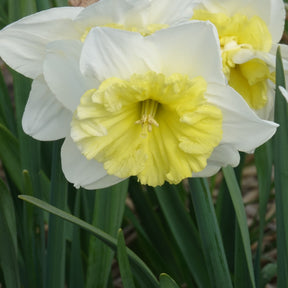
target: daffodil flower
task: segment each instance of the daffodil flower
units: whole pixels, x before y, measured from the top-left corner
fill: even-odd
[[[275,87],[275,60],[276,44],[280,41],[284,29],[285,13],[283,0],[202,0],[200,4],[194,8],[192,19],[202,20],[204,21],[208,20],[216,26],[219,36],[222,55],[223,70],[231,86],[239,92],[244,98],[252,109],[261,117],[265,119],[273,119],[273,114]],[[288,62],[284,61],[285,70],[288,70]],[[286,51],[288,47],[284,47]]]
[[[78,65],[76,62],[81,52],[81,48],[90,30],[94,27],[103,26],[139,32],[143,35],[148,35],[160,29],[186,21],[191,17],[191,13],[196,1],[186,0],[174,0],[169,3],[165,0],[101,0],[96,3],[85,8],[81,7],[65,7],[48,9],[26,17],[9,25],[0,31],[0,57],[12,68],[18,72],[34,80],[22,122],[24,131],[35,138],[41,140],[47,140],[46,135],[51,134],[54,123],[63,123],[63,129],[54,132],[53,140],[65,137],[65,132],[71,120],[71,115],[61,100],[62,95],[54,95],[54,85],[48,86],[46,69],[50,71],[51,66],[46,58],[55,41],[60,41],[61,51],[65,54],[67,65]],[[56,63],[53,70],[63,69]],[[81,95],[83,86],[79,86],[77,90]],[[45,104],[37,106],[38,98]],[[85,83],[85,88],[89,87],[89,83]],[[41,123],[45,123],[44,127]]]
[[[49,83],[53,83],[58,95],[62,95],[62,103],[73,115],[70,127],[63,145],[61,154],[63,171],[67,179],[77,187],[92,189],[109,186],[131,176],[136,176],[141,183],[153,186],[161,185],[166,181],[170,183],[178,183],[184,178],[194,176],[211,176],[223,166],[229,165],[236,166],[239,162],[239,151],[251,151],[269,139],[275,132],[277,124],[262,120],[252,111],[240,95],[227,84],[222,69],[222,63],[217,33],[213,25],[207,22],[196,21],[161,30],[145,37],[138,33],[107,28],[92,28],[83,45],[80,60],[80,67],[84,78],[73,81],[59,77],[60,73],[68,76],[73,66],[63,65],[66,56],[59,52],[59,47],[50,47],[50,56],[55,63],[61,63],[62,71],[57,73],[50,73]],[[94,87],[87,89],[81,97],[75,92],[80,82],[90,81],[91,84],[94,78]],[[70,93],[63,93],[63,80],[70,85]],[[54,129],[61,129],[59,123]]]

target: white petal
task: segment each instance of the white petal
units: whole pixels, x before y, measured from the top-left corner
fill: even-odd
[[[42,76],[41,76],[33,81],[28,101],[26,105],[22,120],[22,124],[24,132],[36,139],[41,140],[55,140],[63,138],[69,133],[70,129],[70,124],[72,117],[72,113],[63,107],[48,88]]]
[[[87,160],[81,153],[72,139],[68,136],[65,140],[62,147],[61,152],[62,169],[64,174],[66,178],[69,182],[73,183],[76,188],[83,187],[87,189],[96,189],[111,186],[124,180],[119,178],[112,175],[108,175],[102,164],[94,160]]]
[[[12,23],[4,29],[9,28],[15,25],[22,24],[39,24],[44,22],[55,21],[59,20],[60,19],[73,19],[85,8],[81,7],[59,7],[57,8],[53,8],[41,11],[28,16],[24,17],[17,21]],[[43,33],[52,33],[48,31],[44,32],[43,30]]]
[[[79,67],[79,61],[82,45],[81,41],[69,40],[64,40],[62,41],[56,41],[47,45],[47,54],[45,59],[43,68],[44,76],[50,88],[56,96],[59,101],[68,109],[73,112],[74,112],[78,105],[81,97],[86,91],[92,88],[97,88],[99,84],[97,80],[85,77],[81,74]]]
[[[284,27],[285,15],[285,9],[284,5],[283,0],[225,0],[203,0],[206,9],[211,12],[215,13],[219,13],[221,12],[227,15],[231,16],[236,13],[240,13],[245,15],[249,17],[258,16],[262,19],[267,25],[271,34],[273,42],[276,43],[280,40],[283,32]]]
[[[60,39],[79,39],[82,32],[77,30],[72,20],[82,9],[78,8],[67,7],[65,8],[59,8],[49,9],[26,17],[16,22],[9,25],[0,32],[0,55],[7,64],[15,70],[30,78],[35,79],[38,75],[42,74],[42,63],[45,53],[45,47],[48,42]]]
[[[251,49],[240,49],[239,52],[234,55],[232,59],[235,64],[242,64],[247,62],[257,57],[255,51]]]
[[[199,1],[183,0],[159,0],[153,1],[151,3],[150,13],[149,24],[162,24],[175,25],[190,20],[192,16],[193,12],[193,7],[197,6]]]
[[[232,59],[235,64],[242,64],[247,62],[253,59],[258,59],[262,60],[272,68],[272,70],[275,70],[276,57],[270,53],[272,52],[270,50],[269,53],[267,53],[265,52],[246,49],[241,49],[239,52],[234,55]]]
[[[273,81],[268,80],[267,83],[267,102],[265,106],[262,109],[256,110],[253,111],[262,119],[273,121],[274,119],[274,113],[275,95],[275,83],[271,82]]]
[[[211,155],[207,161],[207,166],[201,171],[192,175],[194,177],[209,177],[217,173],[221,167],[225,167],[229,165],[233,166],[231,167],[235,167],[239,164],[240,160],[240,156],[239,153],[236,148],[231,145],[227,144],[221,144],[215,148]]]
[[[144,12],[147,10],[148,5],[150,5],[150,0],[101,0],[85,8],[78,16],[75,20],[77,24],[86,27],[91,27],[102,26],[113,23],[138,26],[143,24],[143,19],[141,18],[145,16]]]
[[[287,102],[288,104],[288,94],[287,90],[283,87],[282,86],[278,86],[279,89],[281,93]]]
[[[240,0],[242,1],[234,0],[202,0],[202,2],[207,10],[214,13],[220,13],[220,12],[224,13],[229,16],[231,16],[234,14],[238,13],[242,13],[247,16],[250,17],[261,14],[260,15],[264,16],[264,22],[269,16],[270,0]]]
[[[162,64],[162,72],[167,74],[178,73],[186,74],[191,77],[203,76],[207,82],[225,83],[225,78],[222,72],[222,63],[218,35],[214,25],[208,22],[191,21],[188,23],[161,30],[148,37],[147,37],[156,47],[158,56],[161,60]]]
[[[210,177],[214,175],[219,171],[221,167],[220,166],[209,164],[211,165],[207,165],[202,171],[195,173],[192,174],[192,177]]]
[[[209,102],[217,106],[222,110],[223,116],[223,138],[221,143],[231,144],[240,151],[250,152],[270,139],[274,134],[278,125],[273,122],[262,120],[256,115],[241,96],[229,86],[222,86],[214,84],[209,84],[207,90],[206,96]]]
[[[273,43],[278,43],[281,39],[284,29],[286,12],[283,0],[270,0],[270,4],[271,6],[269,10],[270,14],[268,25],[269,30],[272,36],[272,39]]]
[[[42,73],[42,63],[45,53],[45,48],[46,42],[43,38],[29,37],[27,34],[16,31],[9,31],[9,33],[0,33],[0,55],[5,62],[13,69],[27,77],[34,79]]]
[[[273,44],[270,51],[269,52],[270,54],[275,56],[277,52],[277,48],[280,47],[280,50],[282,58],[288,61],[288,45],[286,44]],[[276,62],[276,58],[272,58],[274,59],[274,62]],[[285,65],[284,68],[286,68]]]
[[[83,47],[80,62],[80,68],[84,75],[93,76],[102,81],[111,77],[130,78],[131,75],[135,73],[144,73],[149,70],[153,70],[157,72],[159,68],[158,60],[150,43],[146,43],[145,38],[138,33],[109,28],[100,28],[98,27],[91,30],[86,39]]]
[[[277,44],[273,45],[272,44],[272,49],[270,50],[270,54],[271,62],[274,63],[274,68],[275,70],[276,62],[276,56],[277,48],[280,47],[280,52],[281,52],[283,68],[284,68],[286,87],[288,87],[288,46],[285,44]]]

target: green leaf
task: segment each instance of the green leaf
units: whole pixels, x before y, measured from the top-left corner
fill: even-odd
[[[198,232],[188,213],[185,209],[179,197],[179,193],[177,190],[176,186],[165,184],[162,186],[158,186],[154,188],[157,197],[169,226],[185,260],[191,274],[197,284],[197,287],[204,287],[206,288],[211,286],[208,275],[207,268],[206,269]]]
[[[50,1],[46,0],[36,0],[37,8],[38,11],[42,11],[41,10],[52,8],[51,7]]]
[[[100,240],[110,247],[116,252],[117,246],[117,240],[101,230],[86,222],[72,215],[49,204],[43,201],[31,196],[21,195],[19,198],[39,207],[59,217],[77,225],[82,228],[92,233]],[[131,262],[131,267],[134,273],[138,275],[138,277],[142,279],[142,283],[148,287],[154,288],[158,288],[158,281],[146,265],[134,252],[127,248],[127,253],[129,258]]]
[[[135,288],[135,287],[132,274],[130,268],[130,266],[126,250],[125,240],[124,238],[122,229],[119,229],[118,234],[117,241],[117,255],[119,266],[122,281],[124,288]]]
[[[54,0],[55,4],[55,6],[62,7],[63,6],[67,6],[67,0]]]
[[[18,189],[20,192],[22,189],[22,173],[20,161],[19,149],[19,145],[17,140],[8,129],[1,124],[0,125],[0,158],[3,164],[6,169],[9,176],[15,185]]]
[[[268,263],[262,270],[261,272],[262,276],[261,280],[260,287],[266,287],[266,286],[273,278],[277,276],[277,264],[275,263]],[[278,287],[280,287],[279,285]]]
[[[123,217],[128,186],[128,180],[127,180],[108,188],[96,190],[93,221],[93,225],[99,228],[115,238],[121,225]],[[87,276],[87,283],[86,288],[91,287],[91,288],[98,287],[106,287],[109,279],[114,252],[103,243],[94,237],[91,237],[89,245],[89,252]]]
[[[65,249],[66,251],[65,222],[61,219],[54,215],[50,215],[49,222],[48,238],[47,253],[47,266],[45,285],[46,288],[63,287],[65,286]],[[53,144],[52,170],[51,185],[51,198],[50,203],[62,209],[66,208],[67,188],[67,182],[62,172],[61,164],[60,159],[60,150],[62,145],[62,141],[58,141]]]
[[[139,245],[138,249],[143,255],[145,260],[149,263],[149,267],[154,271],[155,275],[158,275],[164,271],[168,272],[182,279],[184,274],[187,272],[188,276],[184,275],[185,279],[191,277],[190,273],[187,268],[185,261],[183,261],[180,251],[171,231],[169,230],[165,220],[160,212],[155,210],[155,206],[159,206],[154,190],[147,189],[140,184],[134,177],[131,177],[129,185],[129,193],[135,207],[142,228],[139,232]],[[139,224],[134,227],[139,230]],[[164,266],[161,264],[165,263]]]
[[[235,213],[233,205],[225,179],[223,179],[220,186],[217,198],[215,205],[215,210],[218,221],[226,256],[230,272],[233,273],[234,271],[235,246],[235,223],[236,225],[235,217]]]
[[[17,234],[15,214],[13,202],[10,192],[0,177],[0,266],[3,272],[6,285],[6,287],[11,287],[20,288],[20,281],[18,268],[17,257],[18,252],[17,239]]]
[[[223,287],[232,287],[232,284],[222,240],[211,196],[207,183],[202,178],[189,178],[190,193],[192,198],[202,244],[207,268],[213,288],[214,287],[222,288]]]
[[[73,229],[73,237],[71,245],[71,252],[69,280],[70,282],[68,285],[69,288],[84,288],[84,277],[85,279],[83,268],[81,255],[83,252],[81,248],[80,233],[80,228],[74,224]],[[74,211],[74,213],[77,217],[80,213],[80,193],[84,192],[85,193],[84,191],[78,190],[76,196]]]
[[[261,279],[261,268],[260,264],[261,264],[262,247],[264,232],[266,221],[265,219],[267,206],[268,201],[271,190],[272,163],[272,144],[270,140],[255,150],[255,163],[257,170],[257,175],[259,188],[259,233],[257,249],[254,264],[255,275],[256,287],[260,287]]]
[[[164,273],[163,272],[160,276],[160,288],[179,288],[179,287],[175,281],[168,275]]]
[[[139,254],[142,254],[147,259],[146,263],[149,263],[149,267],[154,273],[155,274],[159,271],[167,271],[167,267],[166,263],[159,253],[154,244],[154,242],[150,241],[150,240],[147,234],[143,228],[143,223],[142,219],[139,219],[139,215],[136,216],[128,207],[126,207],[125,212],[125,219],[126,217],[129,222],[131,222],[134,228],[137,233],[137,243],[139,243],[137,247],[137,251],[141,250],[140,251]],[[152,226],[154,226],[156,222],[154,222]],[[163,240],[164,240],[162,236],[161,238]],[[149,212],[147,211],[147,213],[151,213]],[[142,223],[139,222],[141,221]]]
[[[42,274],[40,274],[39,266],[37,262],[37,248],[35,240],[38,236],[35,232],[35,209],[39,209],[36,207],[34,207],[23,201],[23,206],[21,218],[21,240],[23,259],[23,266],[24,274],[23,281],[27,287],[37,287],[42,281]],[[23,174],[24,183],[23,186],[23,193],[27,195],[33,195],[32,180],[28,171],[24,169]]]
[[[8,4],[9,18],[10,22],[16,21],[22,17],[29,15],[36,12],[36,5],[35,0],[20,0],[22,1],[14,0],[8,0]]]
[[[233,169],[229,166],[222,169],[229,191],[233,204],[235,210],[236,218],[237,222],[239,226],[240,238],[242,239],[242,243],[244,251],[245,259],[245,264],[247,267],[251,285],[253,287],[255,287],[255,283],[251,252],[250,245],[250,241],[245,210],[240,189]]]
[[[249,271],[246,264],[247,263],[246,258],[245,252],[242,239],[241,234],[238,223],[236,221],[235,238],[235,250],[234,277],[234,288],[243,288],[241,287],[249,288],[253,287],[252,284],[249,274]]]
[[[10,95],[9,94],[8,89],[3,77],[2,73],[0,73],[0,118],[2,119],[1,123],[15,136],[16,136],[16,122],[14,110],[12,106],[12,99]]]
[[[280,124],[275,135],[273,144],[274,146],[274,155],[275,177],[276,212],[277,232],[277,262],[278,270],[277,277],[278,287],[288,287],[288,208],[288,192],[287,194],[288,181],[288,125],[287,104],[278,87],[280,86],[285,87],[285,80],[283,67],[280,50],[278,47],[276,58],[276,86],[275,109],[275,122]]]

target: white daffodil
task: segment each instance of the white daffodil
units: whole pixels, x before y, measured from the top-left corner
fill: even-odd
[[[51,67],[46,58],[50,46],[56,41],[63,41],[60,45],[66,59],[75,58],[75,53],[81,53],[81,47],[92,27],[104,26],[138,32],[144,35],[148,35],[158,30],[187,20],[191,17],[191,13],[196,1],[184,0],[101,0],[96,3],[85,8],[77,7],[66,7],[49,9],[26,17],[9,25],[0,32],[0,57],[13,69],[29,78],[35,79],[32,88],[23,118],[23,130],[38,140],[47,140],[46,131],[50,133],[52,123],[56,121],[63,123],[63,127],[69,125],[71,119],[68,117],[69,113],[61,101],[61,95],[55,95],[52,87],[47,86],[47,76],[44,72],[44,62]],[[63,133],[66,129],[55,132],[53,140],[65,137]],[[69,49],[72,41],[76,42],[77,49]],[[47,104],[37,106],[38,97]],[[62,68],[55,62],[54,71]],[[43,126],[39,123],[51,123]],[[68,47],[62,47],[65,43]],[[81,86],[77,90],[81,90]]]
[[[219,36],[222,55],[223,70],[228,80],[230,85],[240,93],[250,106],[261,118],[268,119],[273,119],[275,84],[275,60],[276,44],[280,41],[284,29],[285,11],[283,0],[202,0],[200,4],[194,8],[192,19],[203,20],[208,20],[216,26]],[[288,62],[284,61],[285,70],[288,70]],[[287,50],[286,44],[282,49]]]
[[[99,188],[112,185],[132,175],[137,176],[141,183],[154,186],[161,185],[166,181],[170,183],[178,183],[184,178],[194,176],[209,176],[217,172],[220,167],[228,165],[236,166],[239,162],[239,151],[251,151],[269,139],[275,132],[277,124],[262,120],[253,112],[239,94],[227,84],[223,72],[217,33],[213,25],[207,22],[195,21],[161,30],[145,37],[138,33],[107,28],[92,28],[86,39],[81,52],[80,65],[84,77],[77,79],[73,73],[74,65],[64,65],[66,56],[59,52],[58,42],[49,47],[51,70],[48,82],[53,84],[62,98],[61,102],[73,115],[69,131],[62,147],[62,168],[67,179],[77,187],[81,186],[90,189]],[[94,79],[94,87],[84,92],[79,102],[77,87],[85,82],[91,84]],[[52,72],[52,62],[61,63],[62,71]],[[61,129],[60,124],[53,123],[55,130]],[[71,42],[71,49],[78,49],[74,42]],[[60,73],[68,77],[59,77]]]

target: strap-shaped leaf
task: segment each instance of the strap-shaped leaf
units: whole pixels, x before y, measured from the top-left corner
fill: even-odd
[[[220,288],[225,287],[232,287],[232,284],[226,257],[220,232],[214,208],[210,192],[207,184],[204,179],[190,178],[189,180],[190,192],[198,225],[201,240],[207,268],[213,288],[214,287]]]
[[[17,140],[8,129],[1,124],[0,125],[0,158],[9,176],[13,182],[19,190],[20,191],[22,191],[22,175],[20,158],[19,149],[19,145]]]
[[[130,266],[126,249],[125,240],[124,238],[122,229],[119,229],[118,233],[117,242],[117,255],[119,266],[122,281],[124,288],[135,288],[135,287],[132,274],[130,268]]]
[[[273,145],[274,143],[274,155],[275,177],[276,212],[277,230],[277,263],[278,271],[277,275],[278,283],[277,282],[278,287],[288,287],[288,211],[287,206],[288,208],[288,120],[287,103],[284,99],[279,90],[279,86],[285,87],[285,80],[283,66],[279,49],[278,47],[276,59],[276,86],[275,109],[275,122],[280,124],[275,135]]]
[[[20,288],[20,281],[18,268],[17,255],[17,235],[15,215],[14,207],[10,192],[4,183],[0,178],[0,235],[0,262],[1,268],[3,272],[5,281],[6,283],[6,287],[11,287]]]
[[[222,168],[223,173],[228,187],[233,204],[235,210],[236,218],[239,228],[240,238],[242,239],[242,243],[244,251],[245,259],[246,259],[245,264],[247,268],[250,279],[251,286],[255,288],[255,283],[253,267],[251,251],[250,246],[250,240],[245,210],[240,189],[233,168],[230,166]]]
[[[168,274],[162,273],[160,276],[160,288],[179,288],[179,286],[177,284]]]
[[[79,226],[80,227],[92,233],[99,239],[105,243],[115,251],[116,251],[117,247],[117,240],[101,230],[86,222],[72,215],[49,204],[45,202],[34,197],[24,195],[20,195],[19,198],[28,202],[53,214]],[[128,256],[131,261],[131,266],[133,273],[137,274],[138,278],[142,280],[142,282],[146,287],[157,288],[159,287],[158,281],[146,265],[134,252],[129,249],[127,249]]]

